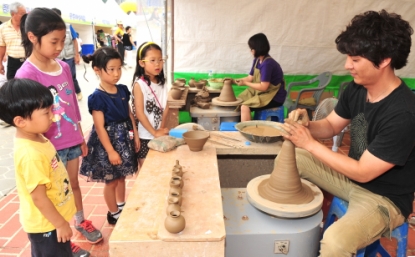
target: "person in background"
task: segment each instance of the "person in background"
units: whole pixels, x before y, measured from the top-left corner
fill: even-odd
[[[148,143],[151,139],[165,135],[168,135],[169,131],[165,126],[166,121],[169,108],[167,104],[168,89],[164,82],[166,82],[163,69],[164,59],[162,59],[162,50],[158,45],[152,42],[144,42],[138,49],[138,54],[135,72],[134,73],[132,89],[132,105],[134,116],[138,125],[138,131],[140,138],[140,143],[141,147],[138,155],[140,167],[142,166],[149,150]]]
[[[262,33],[259,33],[252,36],[248,41],[248,45],[254,58],[251,70],[248,76],[244,78],[234,81],[240,86],[245,85],[249,87],[241,93],[238,97],[243,100],[241,108],[241,121],[247,121],[251,120],[251,111],[257,111],[282,106],[285,100],[287,93],[285,89],[285,82],[283,78],[283,72],[281,66],[269,55],[270,45],[266,35]]]
[[[82,174],[88,177],[88,181],[92,181],[105,182],[103,193],[108,208],[107,219],[109,224],[116,224],[125,204],[125,176],[136,174],[138,167],[138,163],[136,153],[140,147],[140,143],[137,132],[137,128],[134,119],[129,103],[130,97],[130,93],[126,85],[116,84],[121,77],[122,71],[122,64],[121,57],[115,49],[107,47],[101,47],[95,51],[94,55],[87,55],[82,57],[85,63],[92,61],[92,67],[95,73],[100,79],[99,87],[88,97],[88,108],[93,117],[94,124],[88,142],[89,154],[83,158],[80,170]]]
[[[0,25],[0,73],[3,77],[5,74],[5,78],[2,79],[1,83],[4,83],[7,79],[11,79],[15,77],[15,73],[21,66],[26,58],[23,46],[21,44],[20,22],[22,15],[26,14],[26,9],[24,5],[18,2],[13,2],[15,3],[10,4],[10,11],[11,19],[8,21]],[[11,125],[1,120],[0,119],[0,125],[7,127]],[[7,68],[5,69],[4,65],[7,61]]]
[[[22,45],[20,26],[21,18],[26,13],[26,9],[24,5],[18,2],[13,2],[15,3],[10,4],[10,11],[11,19],[0,26],[0,60],[4,59],[6,53],[7,51],[7,73],[6,75],[7,79],[11,79],[15,77],[16,72],[22,65],[26,58],[24,49]],[[0,62],[0,73],[3,74],[5,73],[4,67],[2,62]]]
[[[82,44],[82,39],[80,38],[79,33],[75,33],[77,34],[78,51],[80,55],[81,57],[82,55],[82,46],[83,42]]]
[[[122,21],[118,21],[117,24],[117,28],[114,32],[113,36],[116,41],[117,47],[117,49],[120,54],[123,66],[124,65],[125,65],[124,59],[124,55],[125,51],[123,44],[123,40],[124,30],[123,23]]]
[[[65,62],[69,65],[71,71],[73,82],[74,83],[78,101],[82,100],[83,96],[78,81],[76,77],[76,64],[79,64],[80,60],[80,56],[78,47],[77,36],[76,32],[71,25],[67,23],[66,26],[66,35],[64,47],[61,52],[58,58]],[[55,7],[51,9],[61,16],[61,11]]]
[[[131,34],[131,27],[129,26],[127,26],[125,32],[123,36],[123,43],[125,51],[125,61],[129,68],[130,67],[131,69],[132,65],[132,53],[131,53],[133,46],[136,47],[136,45],[133,40]]]
[[[14,163],[16,178],[16,185],[20,203],[20,221],[24,230],[28,235],[31,246],[31,256],[41,256],[50,257],[54,256],[67,257],[72,257],[71,244],[70,239],[73,233],[69,223],[76,211],[72,188],[64,165],[52,143],[46,138],[42,134],[47,132],[52,123],[53,113],[52,115],[53,96],[46,87],[35,81],[27,79],[11,79],[0,88],[0,118],[16,128],[16,132],[14,140]]]
[[[413,30],[410,24],[397,14],[381,10],[380,12],[370,11],[355,16],[347,27],[335,40],[339,52],[346,55],[345,67],[350,73],[353,79],[342,94],[334,110],[326,118],[316,121],[309,121],[306,109],[298,109],[291,112],[283,125],[285,132],[284,137],[296,145],[296,163],[301,177],[310,181],[331,194],[349,202],[347,212],[326,230],[321,241],[320,256],[345,256],[350,256],[383,236],[389,236],[392,230],[401,225],[412,211],[415,191],[415,96],[404,82],[395,74],[395,70],[403,68],[407,63],[411,47],[411,37]],[[348,156],[332,151],[318,140],[333,137],[350,124],[351,143]]]
[[[53,10],[46,8],[35,8],[27,15],[23,16],[21,26],[23,45],[28,58],[16,74],[16,78],[25,78],[32,79],[44,85],[52,92],[54,102],[52,110],[53,116],[53,122],[49,130],[44,134],[56,148],[60,157],[65,165],[69,176],[69,180],[72,187],[76,208],[74,228],[80,232],[90,243],[95,244],[99,242],[103,239],[100,231],[95,228],[90,220],[85,219],[81,190],[78,179],[79,171],[79,156],[86,156],[88,151],[80,123],[81,117],[72,79],[72,75],[69,66],[58,58],[60,52],[64,47],[65,38],[67,31],[67,27],[61,17]],[[88,252],[79,248],[80,247],[72,243],[72,248],[74,256],[87,256]]]

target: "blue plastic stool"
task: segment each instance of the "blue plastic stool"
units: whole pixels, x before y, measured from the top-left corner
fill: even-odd
[[[237,131],[237,128],[236,130],[235,125],[238,123],[236,122],[222,122],[220,125],[220,129],[218,130],[223,131]]]
[[[323,232],[334,222],[336,217],[340,218],[346,213],[348,206],[348,202],[334,196],[331,205],[323,228]],[[406,222],[400,226],[396,228],[392,231],[391,236],[392,237],[397,239],[397,257],[406,257],[407,242],[408,228],[408,223]],[[365,257],[363,256],[371,257],[375,257],[377,253],[384,257],[390,257],[389,253],[384,249],[380,243],[380,240],[378,240],[373,243],[365,248],[358,250],[355,257]]]
[[[280,107],[278,107],[267,109],[260,111],[255,111],[254,120],[268,120],[284,123],[284,107],[282,106]]]

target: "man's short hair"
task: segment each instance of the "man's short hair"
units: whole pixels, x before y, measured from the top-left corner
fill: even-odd
[[[401,16],[395,13],[389,13],[382,9],[380,12],[370,11],[357,15],[352,19],[350,24],[346,28],[335,40],[339,52],[352,56],[360,56],[365,58],[372,62],[375,67],[379,67],[380,63],[387,58],[391,58],[391,69],[400,69],[406,65],[411,46],[411,37],[413,30],[409,23],[401,18]]]
[[[19,8],[24,7],[24,5],[22,3],[18,2],[14,2],[10,4],[10,14],[11,14],[17,13]]]
[[[25,118],[30,118],[34,110],[46,108],[50,107],[53,103],[53,97],[48,88],[33,80],[27,79],[11,79],[4,84],[0,89],[0,119],[11,125],[15,126],[13,119],[18,116]]]

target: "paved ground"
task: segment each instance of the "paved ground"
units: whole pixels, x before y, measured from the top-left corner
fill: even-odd
[[[15,127],[8,127],[0,126],[0,200],[15,188],[15,179],[13,159],[13,140],[15,132]],[[79,102],[82,118],[82,127],[85,132],[89,131],[93,124],[91,115],[89,114],[87,106],[87,98],[95,89],[99,85],[99,81],[89,64],[85,64],[86,70],[85,79],[84,76],[85,71],[83,62],[79,65],[77,65],[77,78],[81,88],[84,98]],[[133,78],[134,68],[125,68],[119,83],[125,84],[130,87]]]

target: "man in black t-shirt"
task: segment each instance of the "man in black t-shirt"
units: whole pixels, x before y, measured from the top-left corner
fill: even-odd
[[[349,206],[345,215],[327,229],[321,242],[320,256],[350,256],[378,239],[383,235],[388,235],[393,229],[402,224],[411,212],[415,189],[415,96],[403,81],[395,75],[395,70],[405,67],[410,50],[413,30],[408,22],[399,15],[383,10],[379,12],[370,11],[355,16],[345,30],[336,39],[337,49],[346,56],[345,68],[349,71],[353,79],[342,95],[334,111],[324,119],[316,121],[309,121],[306,111],[302,109],[291,112],[283,127],[288,133],[285,138],[292,141],[297,147],[296,156],[297,165],[301,176],[334,195],[349,202]],[[351,142],[349,156],[333,152],[317,140],[332,137],[350,124]]]

